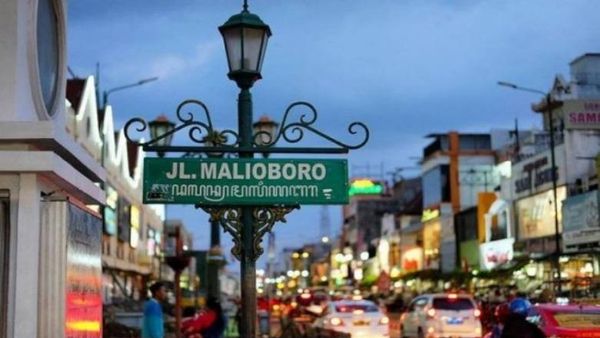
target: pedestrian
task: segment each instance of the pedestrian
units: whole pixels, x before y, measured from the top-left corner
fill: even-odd
[[[166,290],[164,284],[160,282],[157,282],[150,286],[151,298],[147,300],[144,304],[143,317],[142,338],[164,338],[165,335],[164,330],[164,326],[163,311],[160,302],[166,300]]]
[[[546,336],[541,329],[536,325],[526,320],[526,317],[531,305],[529,301],[518,296],[509,303],[509,310],[510,312],[506,318],[502,331],[501,338],[543,338]]]
[[[182,325],[182,332],[188,337],[196,337],[199,335],[203,338],[222,338],[226,327],[226,319],[219,301],[214,297],[208,297],[206,304],[206,308],[195,317]]]

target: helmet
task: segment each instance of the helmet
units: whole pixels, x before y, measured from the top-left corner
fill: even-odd
[[[510,312],[524,316],[526,315],[528,311],[531,306],[531,303],[527,300],[519,297],[512,300],[509,305]]]

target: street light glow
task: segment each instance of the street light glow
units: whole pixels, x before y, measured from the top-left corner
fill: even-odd
[[[361,251],[360,258],[361,260],[365,261],[369,259],[369,253],[367,251],[363,251],[362,253]]]

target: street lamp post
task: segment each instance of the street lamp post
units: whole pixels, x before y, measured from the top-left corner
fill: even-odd
[[[143,79],[133,83],[116,87],[103,91],[103,94],[102,107],[105,108],[108,102],[108,98],[111,93],[122,90],[126,89],[143,85],[147,83],[155,81],[159,79],[158,77],[153,77],[149,78]]]
[[[147,122],[140,118],[132,118],[125,125],[125,135],[128,140],[142,147],[144,151],[203,154],[218,152],[237,155],[240,163],[253,158],[255,154],[347,154],[349,150],[362,148],[369,140],[369,130],[362,122],[353,122],[347,127],[348,133],[361,137],[357,143],[345,143],[330,136],[315,127],[318,111],[308,102],[296,102],[289,105],[285,111],[279,130],[274,137],[269,137],[266,129],[253,134],[253,108],[250,90],[256,80],[262,79],[261,70],[268,38],[271,34],[270,28],[256,15],[249,12],[245,0],[242,12],[233,16],[223,25],[218,28],[223,37],[229,68],[228,77],[236,83],[240,89],[238,97],[238,130],[224,130],[217,133],[227,137],[227,144],[216,147],[198,135],[215,132],[208,109],[203,102],[191,99],[180,103],[176,112],[177,117],[181,123],[168,132],[144,142],[130,135],[132,131],[143,132],[148,126]],[[253,338],[256,332],[256,261],[263,252],[261,247],[262,237],[271,230],[276,222],[285,222],[285,216],[293,210],[299,208],[298,202],[294,202],[287,196],[282,196],[286,202],[282,205],[275,202],[238,205],[207,203],[198,205],[209,214],[212,220],[216,220],[232,236],[234,244],[232,253],[240,261],[242,297],[241,304],[242,319],[240,337]],[[329,147],[309,147],[275,146],[280,142],[295,144],[303,139],[305,133],[309,133],[333,145]],[[196,145],[169,146],[158,144],[162,140],[182,130],[188,130],[189,141]],[[170,203],[161,196],[168,196],[170,192],[163,192],[159,186],[147,195],[154,198],[151,203],[158,200]],[[347,199],[347,171],[344,171],[344,185],[337,186],[336,192]],[[197,108],[201,113],[187,112],[187,108]],[[304,109],[296,121],[294,111]],[[324,204],[331,204],[335,201],[322,200]]]
[[[269,144],[276,134],[279,124],[271,119],[267,115],[263,115],[258,121],[253,124],[254,134],[259,136],[256,141],[258,145],[263,146]],[[271,306],[271,300],[272,284],[265,283],[265,290],[267,306],[267,313],[268,331],[267,335],[271,338],[271,332],[270,328],[272,307]],[[274,253],[268,252],[266,274],[266,279],[271,279],[273,272],[273,265]],[[269,245],[274,244],[275,236],[272,231],[268,233],[268,241]],[[263,158],[269,158],[269,153],[262,153]]]
[[[560,266],[560,255],[561,251],[560,246],[560,232],[558,214],[557,181],[557,174],[555,150],[555,136],[553,110],[563,105],[562,102],[557,100],[553,100],[550,94],[540,90],[520,86],[508,82],[500,81],[496,84],[516,90],[524,91],[539,94],[544,97],[545,103],[540,111],[546,113],[549,121],[550,136],[551,164],[552,168],[551,173],[554,204],[554,214],[555,232],[554,236],[555,246],[554,258],[555,274],[553,274],[553,278],[558,295],[562,294],[562,286]]]

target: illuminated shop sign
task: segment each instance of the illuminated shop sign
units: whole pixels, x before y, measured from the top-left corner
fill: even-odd
[[[438,218],[440,215],[440,210],[438,209],[425,209],[423,212],[421,219],[421,222],[425,222]]]
[[[130,209],[131,205],[124,197],[118,197],[118,210],[117,219],[118,223],[117,230],[118,228],[117,235],[120,241],[130,243]]]
[[[117,216],[114,209],[108,208],[110,207],[105,207],[104,210],[104,229],[105,233],[109,235],[113,235],[117,234]]]
[[[69,205],[69,220],[67,230],[67,257],[65,286],[65,337],[75,337],[98,338],[102,337],[102,267],[101,244],[102,223],[100,219],[73,205]]]
[[[593,191],[570,197],[565,200],[563,204],[563,241],[565,246],[576,246],[572,249],[577,249],[577,245],[589,243],[594,243],[600,241],[600,218],[598,204],[598,191]],[[566,252],[571,248],[565,248]]]
[[[513,248],[514,240],[513,238],[506,239],[484,243],[480,245],[480,266],[482,270],[489,270],[493,269],[498,266],[510,262],[513,258],[514,252]]]
[[[110,186],[106,185],[106,205],[111,208],[114,209],[118,208],[117,207],[118,199],[118,194],[116,190]]]
[[[565,128],[568,129],[600,129],[600,101],[569,100],[564,102],[562,108],[564,116]]]
[[[156,252],[155,230],[149,227],[148,226],[147,238],[147,242],[146,240],[147,248],[146,246],[148,256],[153,256],[157,253]]]
[[[551,189],[544,192],[517,201],[516,206],[518,225],[518,239],[528,239],[553,235],[555,232],[555,220],[553,190]],[[559,227],[562,223],[561,221],[562,215],[561,208],[562,202],[566,196],[566,189],[563,185],[562,187],[557,188],[557,196],[559,203],[558,207],[559,215],[558,213]]]
[[[402,268],[405,272],[416,271],[422,269],[423,261],[423,249],[418,247],[407,250],[402,253]]]
[[[360,195],[379,195],[383,193],[384,189],[382,183],[374,181],[367,179],[358,179],[353,181],[350,185],[349,196]]]
[[[140,209],[136,206],[131,205],[130,210],[130,246],[133,248],[137,248],[139,244],[140,234]]]
[[[103,214],[104,218],[104,232],[109,235],[113,236],[117,234],[117,213],[116,213],[118,202],[118,194],[116,190],[110,186],[106,185],[106,202],[104,208]]]

